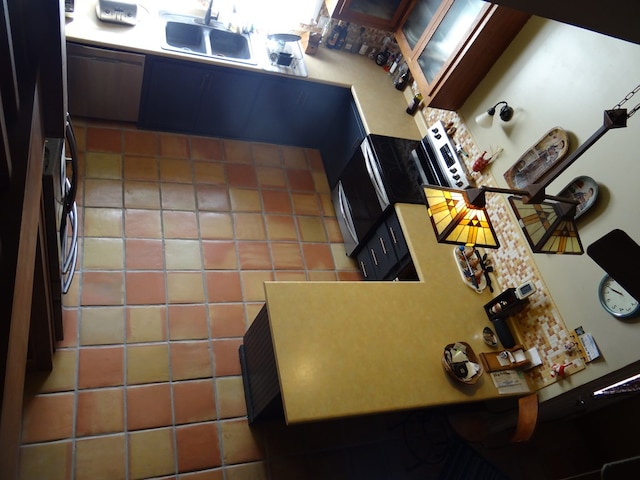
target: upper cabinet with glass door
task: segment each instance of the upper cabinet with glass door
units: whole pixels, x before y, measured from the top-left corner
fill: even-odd
[[[456,110],[460,107],[531,16],[518,11],[488,3],[481,0],[418,0],[402,25],[396,31],[396,38],[423,95],[426,105],[437,108]]]
[[[395,30],[407,9],[414,0],[325,0],[325,4],[331,17],[355,23],[361,25],[365,25],[385,30]]]

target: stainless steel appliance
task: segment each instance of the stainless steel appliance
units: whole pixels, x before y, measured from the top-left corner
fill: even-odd
[[[433,150],[428,155],[430,163],[436,161],[439,168],[439,174],[444,177],[444,182],[437,185],[448,186],[463,189],[471,187],[466,166],[458,157],[455,146],[446,132],[445,126],[441,120],[430,127],[426,139]],[[426,147],[424,138],[422,144]]]
[[[446,186],[465,189],[471,186],[465,165],[458,157],[453,143],[446,133],[442,122],[436,122],[429,130],[429,134],[420,141],[388,137],[377,135],[368,135],[345,168],[337,184],[332,191],[332,199],[348,256],[355,256],[359,247],[382,220],[386,211],[396,203],[424,203],[424,198],[421,186],[425,184]]]
[[[59,138],[46,138],[45,143],[43,177],[43,194],[45,225],[48,238],[47,240],[50,280],[52,287],[54,322],[55,339],[62,340],[62,314],[61,309],[62,295],[68,292],[75,272],[78,249],[77,243],[78,237],[78,214],[75,200],[78,174],[77,153],[74,131],[69,119],[67,119],[65,139]],[[68,144],[70,157],[66,153]]]
[[[127,52],[120,52],[77,44],[67,43],[67,67],[68,71],[69,111],[72,115],[110,120],[134,122],[138,120],[139,107],[141,95],[144,70],[145,56]]]

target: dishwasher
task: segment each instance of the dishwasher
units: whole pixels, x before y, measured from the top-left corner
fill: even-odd
[[[137,122],[141,93],[144,69],[145,56],[141,54],[117,51],[76,44],[67,43],[67,72],[69,113],[74,116],[118,121]]]

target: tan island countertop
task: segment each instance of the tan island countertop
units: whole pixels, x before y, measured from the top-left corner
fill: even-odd
[[[314,56],[305,55],[304,60],[309,74],[304,80],[331,84],[351,88],[367,133],[419,140],[422,136],[413,117],[405,113],[407,102],[403,93],[394,89],[390,76],[372,60],[367,57],[342,51],[330,50],[322,46]],[[68,41],[96,47],[115,49],[181,59],[204,64],[217,65],[258,72],[265,75],[280,75],[276,73],[264,71],[259,65],[253,66],[182,53],[163,50],[161,46],[163,23],[158,16],[163,4],[148,3],[145,8],[140,8],[139,21],[135,26],[119,25],[98,20],[95,11],[96,0],[76,0],[74,16],[66,20],[65,35]],[[266,49],[260,36],[252,36],[252,49],[259,59],[262,54],[266,57]]]
[[[349,416],[490,399],[500,396],[489,374],[484,373],[475,385],[466,385],[451,379],[444,370],[441,361],[445,345],[459,341],[468,342],[476,353],[492,349],[483,342],[482,329],[490,324],[482,306],[493,298],[487,289],[480,295],[464,284],[453,259],[453,245],[437,244],[424,205],[397,204],[396,208],[420,281],[413,282],[265,282],[266,302],[286,421],[290,424]]]

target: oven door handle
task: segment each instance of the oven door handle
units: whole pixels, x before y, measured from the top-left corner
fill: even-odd
[[[77,206],[74,201],[70,206],[69,211],[65,206],[63,209],[63,220],[61,223],[60,240],[62,255],[63,256],[61,269],[63,274],[67,274],[73,263],[75,269],[75,262],[73,252],[75,248],[77,251],[78,235],[78,229]],[[67,234],[67,219],[70,223],[72,232],[71,237],[71,245],[69,246],[69,240]],[[67,178],[66,183],[67,193],[72,186]]]
[[[342,182],[338,182],[338,194],[340,213],[345,223],[346,228],[354,241],[358,244],[358,238],[356,232],[354,223],[352,218],[352,214],[350,206],[343,189]]]
[[[390,205],[390,201],[385,191],[380,173],[379,165],[377,161],[374,157],[374,155],[368,142],[365,140],[361,146],[365,161],[366,168],[371,181],[374,187],[375,192],[379,202],[383,210]]]
[[[78,229],[77,206],[75,201],[72,206],[72,209],[69,215],[72,227],[72,236],[77,239],[72,243],[71,251],[68,257],[70,259],[68,271],[61,272],[63,276],[62,281],[62,294],[68,293],[75,273],[77,260],[78,250],[77,233]]]
[[[65,138],[70,150],[70,159],[72,168],[70,184],[69,188],[64,197],[64,204],[68,211],[70,211],[74,202],[75,202],[78,184],[78,173],[79,169],[78,162],[78,155],[76,139],[75,135],[69,114],[66,115]]]

